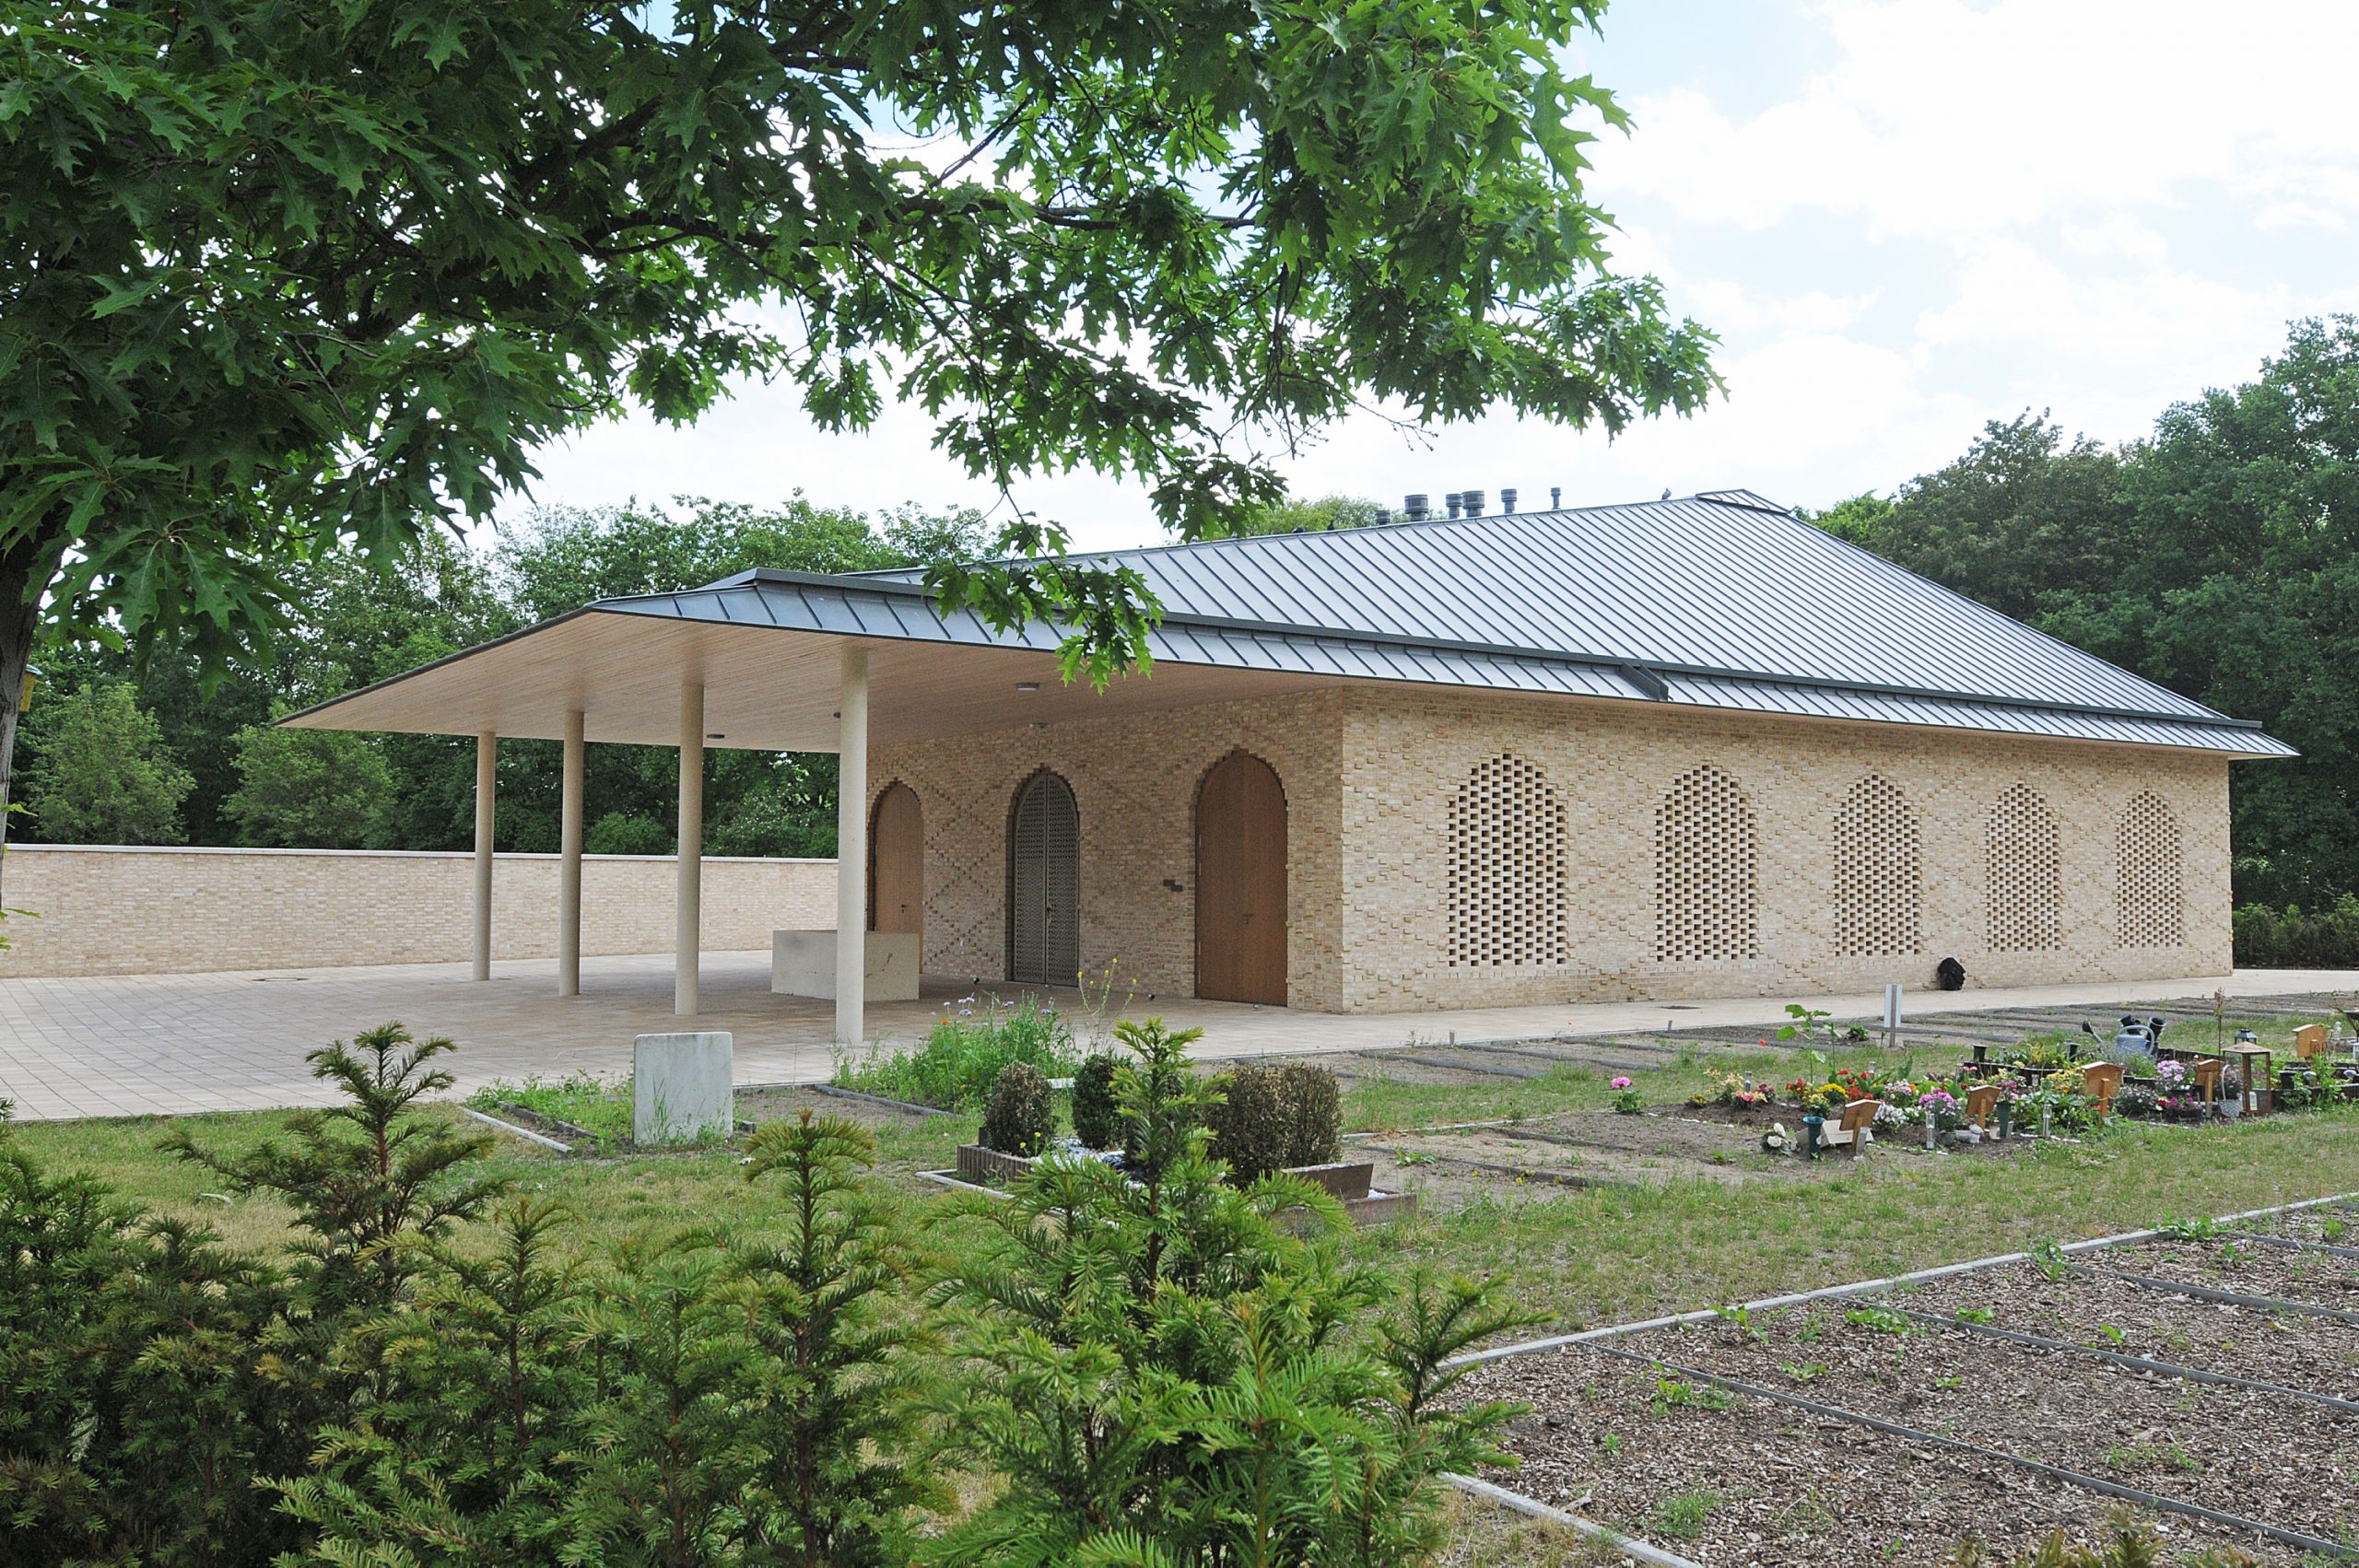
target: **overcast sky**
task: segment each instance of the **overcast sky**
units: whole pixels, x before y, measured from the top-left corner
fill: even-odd
[[[1592,191],[1620,220],[1619,265],[1662,277],[1672,307],[1720,333],[1728,396],[1697,418],[1641,427],[1615,441],[1504,417],[1435,431],[1415,446],[1376,419],[1348,425],[1285,466],[1297,493],[1367,495],[1519,486],[1528,508],[1560,485],[1568,505],[1739,486],[1803,506],[1893,486],[1958,454],[1986,419],[2047,407],[2069,428],[2111,441],[2140,436],[2167,403],[2249,377],[2296,317],[2359,308],[2359,135],[2351,127],[2351,63],[2359,57],[2359,0],[1616,0],[1602,34],[1576,52],[1636,116],[1633,134],[1599,144]],[[823,437],[799,416],[792,390],[751,386],[686,432],[628,420],[542,452],[535,499],[591,506],[689,493],[763,504],[798,488],[827,505],[993,505],[994,496],[933,451],[922,415],[894,413],[863,438]],[[1138,487],[1083,474],[1032,483],[1024,504],[1068,523],[1085,547],[1152,542],[1158,534]]]

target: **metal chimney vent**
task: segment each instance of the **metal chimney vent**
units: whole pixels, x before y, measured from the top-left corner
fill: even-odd
[[[1373,521],[1376,526],[1389,525],[1393,521],[1393,514],[1391,509],[1379,507],[1375,509]]]
[[[1561,486],[1551,486],[1550,490],[1550,497],[1551,509],[1561,509]]]
[[[1506,514],[1512,514],[1516,511],[1519,493],[1517,487],[1503,487],[1500,492],[1501,511]]]
[[[1461,516],[1462,497],[1460,492],[1446,493],[1445,500],[1449,519],[1456,520]]]
[[[1472,517],[1483,515],[1487,501],[1487,492],[1480,489],[1472,489],[1461,492],[1461,500],[1466,516]]]
[[[1430,510],[1429,496],[1426,493],[1409,493],[1404,496],[1403,513],[1410,521],[1423,521],[1428,517]]]

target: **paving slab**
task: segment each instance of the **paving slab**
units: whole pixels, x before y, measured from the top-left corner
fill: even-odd
[[[839,1056],[831,1001],[773,995],[768,951],[706,954],[701,974],[702,1009],[693,1021],[674,1018],[669,954],[585,959],[580,997],[559,999],[547,960],[502,961],[479,983],[464,963],[83,977],[0,977],[0,1093],[25,1120],[325,1104],[332,1096],[309,1075],[305,1052],[396,1018],[419,1036],[446,1035],[461,1047],[452,1062],[461,1093],[492,1080],[590,1072],[618,1079],[628,1074],[636,1036],[687,1028],[732,1032],[739,1084],[824,1082]],[[1142,996],[1111,1012],[1069,989],[1042,992],[1068,1013],[1086,1044],[1108,1042],[1116,1016],[1152,1017],[1206,1031],[1197,1054],[1208,1059],[1409,1050],[1447,1055],[1449,1042],[1504,1041],[1768,1028],[1786,1020],[1785,1003],[1798,999],[1845,1020],[1876,1016],[1882,995],[1746,998],[1695,1002],[1576,1003],[1413,1013],[1332,1014],[1238,1003]],[[2359,990],[2359,972],[2247,971],[2236,976],[1912,995],[1908,1017],[2022,1006],[2121,1011],[2212,996],[2289,997]],[[868,1049],[909,1047],[942,1017],[1024,989],[931,977],[919,1000],[872,1004]]]

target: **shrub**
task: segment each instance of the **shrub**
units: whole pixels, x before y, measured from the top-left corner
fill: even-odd
[[[934,1538],[929,1560],[946,1568],[1061,1562],[1156,1563],[1189,1568],[1238,1562],[1394,1568],[1430,1562],[1441,1530],[1442,1475],[1497,1462],[1496,1434],[1516,1409],[1449,1397],[1465,1369],[1448,1366],[1456,1353],[1526,1321],[1485,1283],[1397,1280],[1346,1250],[1334,1199],[1299,1181],[1244,1191],[1222,1180],[1198,1122],[1214,1093],[1181,1059],[1191,1031],[1171,1035],[1153,1021],[1116,1027],[1139,1061],[1117,1076],[1125,1111],[1143,1150],[1137,1170],[1119,1173],[1097,1162],[1052,1162],[1004,1200],[971,1206],[986,1235],[957,1260],[944,1287],[952,1351],[965,1369],[942,1403],[940,1470],[997,1478],[992,1492]],[[1364,1334],[1344,1330],[1365,1315],[1378,1317]]]
[[[1242,1187],[1285,1166],[1291,1143],[1290,1131],[1277,1071],[1250,1062],[1231,1069],[1214,1082],[1222,1098],[1205,1108],[1205,1124],[1210,1131],[1212,1154],[1227,1164],[1231,1181]]]
[[[2359,965],[2359,895],[2344,893],[2330,908],[2306,913],[2297,906],[2280,910],[2259,903],[2237,907],[2233,916],[2234,958],[2238,966],[2318,968],[2337,968]]]
[[[1074,1076],[1079,1067],[1066,1023],[1055,1010],[1027,1004],[979,1017],[945,1018],[935,1025],[922,1047],[914,1052],[874,1055],[858,1062],[839,1059],[832,1081],[839,1086],[948,1109],[982,1108],[1003,1068],[1018,1060],[1039,1068],[1046,1078]]]
[[[1334,1163],[1341,1155],[1342,1105],[1340,1085],[1332,1071],[1314,1064],[1296,1061],[1282,1068],[1278,1075],[1278,1093],[1286,1123],[1287,1146],[1284,1164],[1288,1166],[1302,1166]]]
[[[1073,1128],[1075,1139],[1093,1150],[1108,1150],[1121,1146],[1125,1138],[1123,1119],[1116,1091],[1117,1059],[1109,1053],[1097,1053],[1084,1059],[1074,1072],[1071,1106]]]
[[[1001,1071],[992,1090],[978,1140],[986,1147],[1006,1153],[1030,1157],[1043,1152],[1054,1129],[1054,1103],[1047,1076],[1029,1062],[1009,1062]]]

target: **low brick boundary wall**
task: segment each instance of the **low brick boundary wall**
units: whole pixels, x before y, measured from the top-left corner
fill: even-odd
[[[473,858],[470,853],[26,845],[9,846],[0,903],[39,917],[8,919],[9,952],[0,953],[0,977],[91,976],[464,961],[472,955]],[[702,873],[702,942],[707,950],[769,950],[773,929],[833,929],[836,872],[834,860],[707,858]],[[673,946],[675,862],[670,856],[592,856],[583,861],[583,952],[594,955],[665,952]],[[496,958],[554,957],[557,948],[557,856],[501,853],[494,869],[493,947]]]

